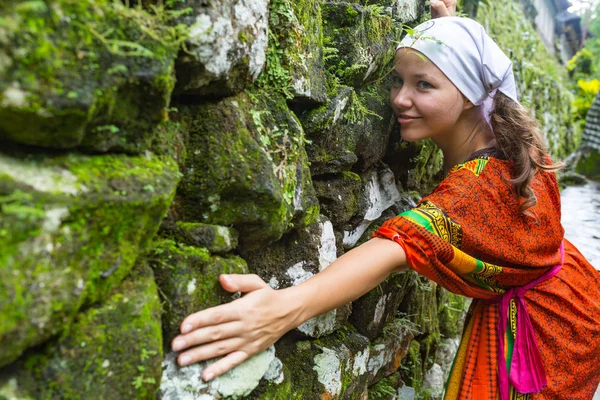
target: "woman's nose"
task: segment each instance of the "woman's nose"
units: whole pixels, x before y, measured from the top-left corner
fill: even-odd
[[[412,107],[412,101],[409,90],[404,85],[402,88],[396,89],[392,89],[391,93],[392,97],[392,105],[397,108],[406,109]]]

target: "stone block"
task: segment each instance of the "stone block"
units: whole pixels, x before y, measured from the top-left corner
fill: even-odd
[[[108,0],[90,0],[74,1],[62,0],[49,4],[43,1],[9,2],[0,11],[0,17],[3,22],[0,28],[0,76],[0,139],[41,147],[65,149],[78,148],[94,152],[117,151],[131,153],[139,153],[147,149],[157,125],[166,119],[166,113],[174,83],[174,62],[178,48],[177,35],[163,26],[161,20],[167,15],[150,13],[140,9],[128,8],[121,3]]]
[[[359,171],[364,171],[376,165],[385,153],[390,131],[388,126],[392,116],[392,111],[387,99],[389,95],[381,85],[370,85],[357,92],[352,88],[339,86],[325,105],[301,114],[300,117],[310,143],[306,147],[311,165],[311,172],[313,176],[336,173],[352,170]]]
[[[246,398],[258,385],[261,380],[278,382],[282,373],[282,363],[275,355],[275,349],[272,345],[266,350],[250,358],[226,373],[208,382],[204,382],[201,377],[203,369],[219,359],[209,360],[184,367],[179,367],[176,362],[177,354],[171,353],[167,355],[163,364],[163,373],[159,392],[157,398],[164,400],[190,400],[194,399],[209,400]]]
[[[207,249],[178,244],[171,240],[157,240],[153,245],[153,254],[148,256],[150,264],[154,269],[157,283],[161,291],[165,303],[163,317],[163,333],[166,349],[169,349],[172,339],[179,334],[181,324],[185,317],[191,314],[232,300],[233,294],[224,290],[219,283],[219,274],[243,274],[249,272],[245,261],[239,257],[231,255],[224,257],[210,255]]]
[[[265,71],[259,79],[260,84],[270,86],[282,93],[291,101],[297,104],[312,105],[324,103],[327,98],[326,76],[323,60],[323,41],[321,13],[321,1],[315,0],[302,0],[298,1],[284,0],[271,0],[269,7],[269,41]]]
[[[247,260],[250,270],[256,273],[274,288],[278,289],[298,285],[324,269],[338,257],[338,250],[332,223],[322,216],[319,221],[307,227],[295,230],[284,236],[281,240],[261,249],[242,253],[243,257]],[[345,324],[351,309],[351,305],[346,305],[309,320],[297,328],[301,332],[311,337],[320,337],[331,333]]]
[[[319,208],[309,172],[303,145],[304,137],[302,128],[294,114],[290,111],[282,97],[262,92],[253,94],[244,93],[221,100],[183,108],[179,111],[182,124],[189,133],[185,162],[182,168],[183,178],[171,214],[177,220],[205,223],[228,226],[233,225],[240,234],[239,239],[241,247],[256,248],[278,239],[293,226],[300,227],[315,222]]]
[[[62,156],[48,156],[40,155],[18,156],[15,149],[12,156],[0,153],[0,366],[13,361],[26,349],[39,344],[68,327],[80,307],[100,301],[128,274],[138,256],[156,232],[174,195],[179,175],[175,163],[153,157],[133,157],[122,155],[83,156],[74,154]]]
[[[265,65],[268,36],[268,0],[235,0],[215,1],[184,0],[172,2],[168,5],[181,14],[172,21],[173,25],[181,24],[187,27],[188,35],[183,51],[179,55],[176,66],[177,83],[175,93],[185,95],[200,95],[231,96],[241,91],[258,78]]]
[[[23,398],[76,400],[84,398],[92,400],[113,399],[152,399],[160,381],[162,353],[160,319],[161,307],[151,268],[143,264],[138,264],[120,286],[114,290],[105,301],[78,314],[70,329],[55,341],[50,341],[34,354],[30,354],[0,371],[0,398]]]

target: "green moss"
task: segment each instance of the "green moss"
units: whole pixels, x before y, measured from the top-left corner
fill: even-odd
[[[221,288],[218,275],[231,273],[238,274],[248,273],[248,268],[244,260],[235,256],[220,257],[216,256],[211,256],[207,249],[181,244],[168,239],[160,239],[153,244],[148,259],[155,272],[156,278],[164,304],[163,329],[166,347],[170,347],[170,342],[179,332],[180,323],[190,314],[231,300],[233,295]]]
[[[116,398],[145,399],[153,397],[160,381],[162,357],[160,319],[160,303],[151,270],[146,266],[139,265],[122,285],[112,293],[104,304],[89,309],[78,315],[73,325],[54,343],[48,344],[40,353],[25,357],[13,370],[17,383],[38,399],[95,399]]]
[[[0,96],[3,100],[0,109],[0,136],[21,143],[47,147],[68,148],[79,146],[96,151],[119,150],[138,152],[147,148],[155,126],[164,119],[166,107],[175,82],[172,74],[175,56],[185,32],[162,25],[161,18],[169,18],[169,13],[158,9],[156,14],[152,15],[144,10],[128,8],[120,3],[107,0],[95,1],[60,0],[47,5],[43,2],[25,2],[7,6],[1,12],[4,23],[0,35],[11,39],[9,55],[11,62],[0,85]],[[105,127],[112,127],[111,132],[106,132]]]
[[[197,107],[186,107],[180,112],[183,125],[189,127],[189,139],[187,147],[186,164],[183,168],[185,175],[178,190],[177,213],[185,220],[226,226],[233,225],[240,233],[240,245],[253,247],[278,239],[291,228],[291,221],[295,225],[310,222],[311,217],[306,218],[306,211],[315,209],[316,203],[303,147],[304,141],[303,132],[296,118],[288,108],[283,97],[270,95],[262,91],[253,91]]]
[[[567,71],[547,49],[530,21],[526,18],[521,4],[508,0],[494,3],[493,8],[486,4],[481,5],[478,10],[477,19],[485,26],[487,31],[512,60],[516,80],[522,94],[521,103],[532,110],[533,115],[540,121],[544,133],[548,141],[552,155],[557,158],[563,158],[570,153],[575,150],[578,141],[573,122],[575,116],[571,108],[573,96],[567,88]]]
[[[4,172],[0,189],[1,206],[0,231],[0,279],[3,296],[0,297],[0,335],[2,346],[0,364],[5,364],[15,359],[24,349],[40,343],[68,327],[79,307],[101,301],[128,274],[137,256],[156,232],[173,197],[177,179],[176,165],[150,157],[105,156],[89,157],[74,155],[51,158],[38,157],[24,160],[0,155],[0,167]],[[152,184],[153,192],[145,190]]]
[[[265,68],[258,80],[258,87],[271,87],[289,99],[301,101],[321,103],[326,100],[326,82],[322,56],[323,40],[322,34],[321,3],[315,0],[292,1],[288,0],[272,0],[269,5],[269,42],[267,51]]]

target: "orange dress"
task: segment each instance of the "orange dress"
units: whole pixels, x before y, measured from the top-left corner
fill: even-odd
[[[591,400],[600,382],[600,275],[572,244],[563,238],[564,231],[561,225],[560,196],[555,174],[540,171],[532,183],[538,204],[529,209],[535,216],[526,216],[519,212],[519,202],[512,188],[504,179],[510,177],[510,162],[493,156],[490,151],[454,167],[443,181],[413,209],[387,221],[373,235],[394,240],[404,248],[411,268],[451,291],[474,299],[468,313],[462,338],[447,385],[445,400],[495,400],[500,398],[498,372],[499,304],[489,301],[499,297],[511,288],[522,287],[542,276],[551,268],[561,263],[560,243],[564,245],[564,261],[558,273],[524,293],[524,301],[532,326],[547,384],[540,391],[528,394],[520,393],[509,383],[509,398],[541,400],[576,399]],[[519,318],[527,318],[512,298],[507,309],[503,351],[509,374],[511,366]]]

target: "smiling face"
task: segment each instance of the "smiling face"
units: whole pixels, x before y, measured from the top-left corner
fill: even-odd
[[[426,57],[414,50],[402,48],[396,51],[395,68],[392,73],[391,104],[401,126],[401,137],[407,141],[415,141],[428,138],[433,139],[441,148],[457,140],[455,133],[465,110],[471,109],[472,105],[443,73]]]

